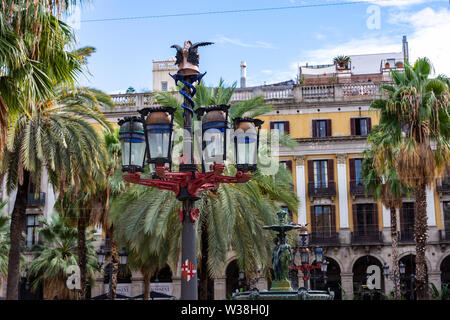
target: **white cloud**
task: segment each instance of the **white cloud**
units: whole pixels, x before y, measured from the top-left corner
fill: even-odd
[[[441,0],[362,0],[363,1],[381,6],[398,7],[404,7],[416,5],[425,3],[436,2],[444,2]]]
[[[450,76],[450,44],[447,37],[450,33],[450,11],[444,8],[439,11],[430,8],[426,8],[417,12],[409,13],[404,11],[393,13],[388,21],[397,24],[405,24],[413,30],[412,33],[407,34],[409,44],[410,60],[413,63],[417,58],[427,56],[433,63],[437,74],[444,73]],[[303,65],[307,62],[310,64],[326,64],[331,63],[334,56],[343,54],[348,55],[393,52],[402,52],[401,36],[397,36],[393,37],[386,34],[385,36],[360,39],[352,39],[346,42],[342,42],[335,44],[331,43],[324,47],[317,49],[307,51],[302,54],[300,61],[291,64],[291,69],[298,64]]]
[[[242,40],[238,39],[234,39],[219,35],[216,39],[212,40],[216,43],[220,43],[224,44],[228,43],[242,47],[263,48],[274,48],[272,44],[262,41],[256,41],[252,43],[250,42],[243,42]]]

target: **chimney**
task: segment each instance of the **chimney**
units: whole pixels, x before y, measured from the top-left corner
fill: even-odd
[[[409,52],[407,39],[406,35],[403,36],[402,45],[402,49],[404,61],[405,64],[409,59]]]
[[[241,61],[241,66],[240,64],[241,72],[240,87],[243,88],[247,87],[246,86],[246,70],[247,66],[245,61]]]

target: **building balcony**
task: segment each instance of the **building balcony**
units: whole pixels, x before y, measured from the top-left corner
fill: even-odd
[[[44,206],[45,204],[46,194],[41,192],[42,193],[37,194],[33,193],[28,193],[27,201],[27,205],[30,206]]]
[[[263,96],[265,100],[275,105],[279,104],[310,103],[314,103],[320,101],[339,102],[358,101],[369,101],[374,99],[380,97],[379,83],[369,82],[353,82],[348,83],[303,84],[272,85],[241,88],[236,88],[231,98],[231,102],[236,102],[248,100],[256,96]],[[146,107],[158,105],[154,97],[154,93],[148,93],[112,94],[110,96],[116,106],[120,108],[117,112],[121,109],[129,108],[138,110]],[[172,92],[180,101],[184,98],[177,92]]]
[[[356,227],[355,225],[355,231],[351,233],[351,244],[353,245],[357,245],[362,244],[360,245],[375,244],[381,244],[383,243],[382,232],[378,230],[378,225],[374,225],[362,226],[357,225]]]
[[[367,195],[366,192],[365,185],[360,181],[354,180],[350,180],[350,194],[353,196],[371,196],[374,194],[371,192],[367,192]]]
[[[336,232],[330,233],[332,234],[324,235],[323,233],[317,232],[312,232],[310,240],[310,244],[318,246],[336,246],[340,245],[339,235],[340,234]]]
[[[402,243],[413,243],[415,242],[414,237],[414,225],[412,224],[402,224],[401,226],[401,230],[399,233],[399,242]]]
[[[441,243],[450,243],[450,230],[441,230],[440,234],[439,232],[440,239],[439,239]]]
[[[317,187],[316,186],[315,182],[309,182],[308,185],[308,195],[311,197],[332,196],[336,196],[336,185],[334,181],[328,181],[327,185],[325,186]]]
[[[440,178],[436,180],[436,191],[442,193],[450,193],[450,177],[446,177],[444,178]]]

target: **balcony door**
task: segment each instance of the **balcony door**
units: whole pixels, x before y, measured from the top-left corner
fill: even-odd
[[[401,230],[400,239],[402,241],[413,241],[414,239],[414,203],[412,202],[406,202],[408,203],[403,203],[400,212],[400,232]]]
[[[311,217],[313,237],[313,242],[318,242],[335,239],[336,233],[335,208],[335,206],[329,205],[318,205],[314,206],[311,206]]]
[[[373,203],[367,204],[354,204],[353,208],[354,238],[360,240],[377,240],[379,231],[378,228],[378,211],[377,204]]]

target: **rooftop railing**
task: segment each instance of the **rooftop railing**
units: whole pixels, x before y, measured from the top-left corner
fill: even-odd
[[[234,92],[231,98],[231,102],[245,101],[257,96],[261,95],[271,104],[282,104],[287,102],[298,103],[313,103],[319,101],[333,101],[372,100],[380,96],[379,84],[368,82],[367,83],[323,84],[312,85],[311,84],[273,86],[264,86],[244,88],[237,88]],[[112,94],[111,97],[116,106],[121,107],[131,107],[142,108],[153,105],[158,105],[153,93],[133,93],[131,94]],[[181,97],[177,91],[172,93],[181,100]]]

